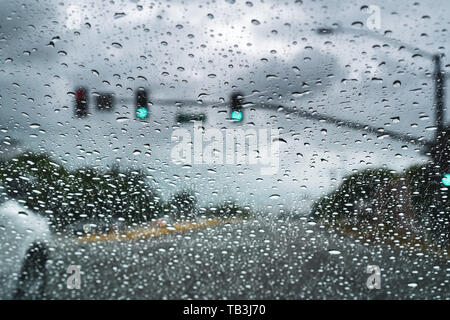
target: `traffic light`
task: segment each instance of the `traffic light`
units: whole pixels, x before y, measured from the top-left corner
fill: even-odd
[[[206,116],[204,113],[195,114],[183,113],[178,113],[176,116],[176,122],[179,123],[188,123],[194,121],[206,122],[207,117]]]
[[[243,100],[243,94],[239,92],[235,92],[231,94],[230,119],[234,121],[235,122],[241,122],[243,119],[243,110],[242,106]]]
[[[114,99],[113,95],[109,94],[100,94],[96,97],[96,101],[97,109],[100,111],[113,111],[114,107]]]
[[[450,187],[450,174],[445,174],[441,181],[442,181],[442,184],[446,187]]]
[[[75,93],[75,99],[76,97],[75,106],[75,116],[79,118],[83,118],[87,116],[88,114],[88,102],[85,88],[78,88]]]
[[[136,117],[139,119],[147,119],[149,116],[149,110],[148,99],[147,90],[141,88],[137,91],[136,96]]]

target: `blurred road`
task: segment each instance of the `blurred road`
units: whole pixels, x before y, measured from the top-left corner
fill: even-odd
[[[449,281],[450,277],[450,262],[423,255],[403,252],[384,246],[364,246],[349,239],[345,239],[302,220],[287,221],[262,218],[257,220],[153,239],[123,242],[101,242],[86,244],[70,241],[56,242],[49,265],[49,281],[46,291],[46,298],[53,299],[79,298],[84,299],[284,299],[398,299],[431,298],[450,299]],[[366,285],[367,277],[366,271],[367,265],[378,265],[381,269],[381,290],[369,290]],[[81,289],[68,290],[66,286],[67,266],[72,265],[81,265]]]

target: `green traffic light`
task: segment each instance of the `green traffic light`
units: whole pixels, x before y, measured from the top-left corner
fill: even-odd
[[[232,110],[231,116],[231,120],[235,120],[233,121],[238,122],[242,121],[243,117],[243,115],[242,111],[239,110],[235,111],[237,110],[233,111]]]
[[[450,185],[450,174],[445,174],[443,178],[442,177],[442,182],[444,186],[449,187]]]
[[[138,118],[143,119],[147,117],[148,116],[148,112],[147,108],[143,107],[139,107],[138,109],[137,107],[136,114]]]

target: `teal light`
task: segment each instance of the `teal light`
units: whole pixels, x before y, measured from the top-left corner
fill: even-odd
[[[147,108],[143,107],[139,107],[138,109],[137,107],[136,114],[138,118],[143,119],[147,117],[148,116],[148,112]]]
[[[238,111],[234,110],[236,111],[232,111],[231,116],[231,120],[235,120],[233,121],[238,122],[242,121],[243,117],[243,112],[238,110]]]
[[[443,179],[442,177],[442,182],[444,186],[449,187],[450,185],[450,174],[445,174]]]

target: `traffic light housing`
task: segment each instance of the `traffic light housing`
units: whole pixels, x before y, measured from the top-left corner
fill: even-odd
[[[96,97],[96,101],[97,109],[100,111],[113,111],[114,107],[114,98],[112,94],[100,94]]]
[[[136,96],[136,111],[135,113],[137,118],[143,120],[148,118],[149,116],[149,107],[147,90],[142,88],[137,91]]]
[[[85,88],[78,88],[75,93],[75,116],[79,118],[83,118],[87,116],[88,114],[88,101],[87,97],[86,90]]]
[[[231,100],[230,111],[230,119],[235,122],[242,122],[244,117],[243,113],[243,109],[242,105],[243,101],[243,94],[239,92],[233,92],[230,99]]]

